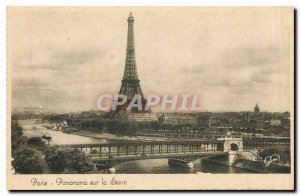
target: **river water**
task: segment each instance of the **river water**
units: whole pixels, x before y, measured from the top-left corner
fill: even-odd
[[[116,166],[115,165],[116,173],[123,174],[129,174],[127,173],[134,174],[176,174],[180,173],[182,174],[203,173],[249,173],[249,171],[238,168],[226,166],[209,162],[199,160],[193,161],[194,167],[192,168],[178,167],[169,165],[167,159],[151,159],[147,160],[142,160],[124,163]]]
[[[165,174],[180,173],[184,174],[193,173],[249,173],[249,171],[238,168],[225,166],[204,161],[205,160],[197,160],[193,162],[194,166],[193,168],[176,167],[168,165],[168,159],[150,159],[148,160],[141,160],[124,163],[116,166],[115,165],[116,173],[123,174]],[[94,138],[76,135],[64,133],[60,131],[54,131],[50,130],[45,127],[51,124],[35,120],[25,120],[19,122],[23,129],[24,136],[30,137],[47,135],[46,136],[52,136],[51,145],[62,144],[75,144],[98,143],[107,143],[112,142],[112,140],[106,139]]]
[[[110,142],[109,140],[105,139],[94,138],[81,136],[77,135],[64,133],[60,131],[54,131],[46,128],[45,126],[48,126],[52,124],[50,124],[35,120],[25,120],[23,121],[19,121],[19,123],[23,129],[24,136],[31,137],[38,136],[40,137],[44,135],[53,137],[52,138],[51,143],[52,145],[69,144],[85,144],[90,143],[88,144],[101,143],[106,143]]]

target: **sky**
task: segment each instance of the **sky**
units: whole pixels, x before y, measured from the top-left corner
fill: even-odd
[[[11,84],[12,109],[19,109],[30,107],[38,107],[51,110],[66,111],[78,111],[96,109],[97,98],[102,94],[107,93],[117,94],[120,88],[125,65],[127,33],[127,18],[131,10],[135,19],[134,26],[137,70],[143,92],[145,96],[149,94],[170,95],[191,94],[198,95],[200,104],[204,111],[252,111],[257,102],[262,111],[290,111],[293,107],[293,10],[289,8],[252,8],[184,7],[180,8],[162,7],[121,7],[51,8],[35,8],[8,8],[7,21],[8,38],[7,47],[8,68]]]

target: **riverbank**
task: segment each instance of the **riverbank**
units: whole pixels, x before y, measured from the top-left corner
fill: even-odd
[[[276,165],[274,164],[267,167],[264,163],[265,162],[258,161],[254,161],[243,159],[236,159],[232,165],[230,166],[234,167],[239,168],[250,171],[254,173],[290,173],[291,168],[289,167],[278,165]],[[229,166],[228,156],[224,155],[226,156],[215,157],[211,157],[203,159],[203,161],[205,161],[217,164]]]
[[[151,141],[162,141],[169,140],[166,138],[161,138],[145,136],[131,136],[133,137],[127,136],[120,136],[113,134],[109,133],[105,133],[97,134],[92,132],[86,131],[78,131],[74,132],[67,133],[70,134],[87,137],[98,139],[104,139],[122,141],[146,141],[144,140]]]
[[[283,166],[274,164],[272,166],[272,164],[267,167],[264,163],[264,162],[253,161],[241,159],[239,159],[235,161],[233,165],[235,167],[237,167],[250,170],[255,172],[262,173],[290,173],[290,167]]]
[[[161,141],[170,140],[167,138],[161,138],[146,136],[119,136],[114,134],[108,133],[104,133],[98,134],[91,131],[87,131],[81,130],[67,133],[60,130],[55,130],[47,128],[54,125],[53,123],[45,122],[39,119],[32,120],[25,120],[19,121],[20,126],[24,129],[24,135],[28,137],[42,137],[43,135],[52,137],[51,144],[55,145],[58,144],[66,144],[79,143],[77,144],[86,143],[104,143],[118,141]]]
[[[76,135],[87,137],[99,139],[103,139],[116,140],[138,140],[134,137],[122,136],[118,136],[114,134],[106,133],[97,134],[87,131],[77,131],[75,132],[71,132],[67,134],[71,134]]]
[[[78,135],[66,133],[62,132],[63,131],[53,130],[46,127],[53,125],[51,123],[47,122],[43,122],[39,120],[26,120],[18,122],[20,123],[18,124],[22,127],[24,136],[29,138],[32,137],[42,137],[44,136],[51,137],[50,145],[62,145],[75,144],[73,143],[80,144],[86,144],[105,143],[114,142],[108,139],[103,139],[95,137],[91,137],[89,134],[89,137],[85,136]]]

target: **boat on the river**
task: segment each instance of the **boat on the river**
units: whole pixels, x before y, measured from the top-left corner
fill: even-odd
[[[51,140],[53,138],[50,136],[43,135],[42,138],[47,140]]]

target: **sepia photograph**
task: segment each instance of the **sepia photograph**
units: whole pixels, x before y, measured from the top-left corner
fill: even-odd
[[[7,7],[7,186],[9,190],[177,190],[294,190],[294,185],[294,36],[294,7]]]

